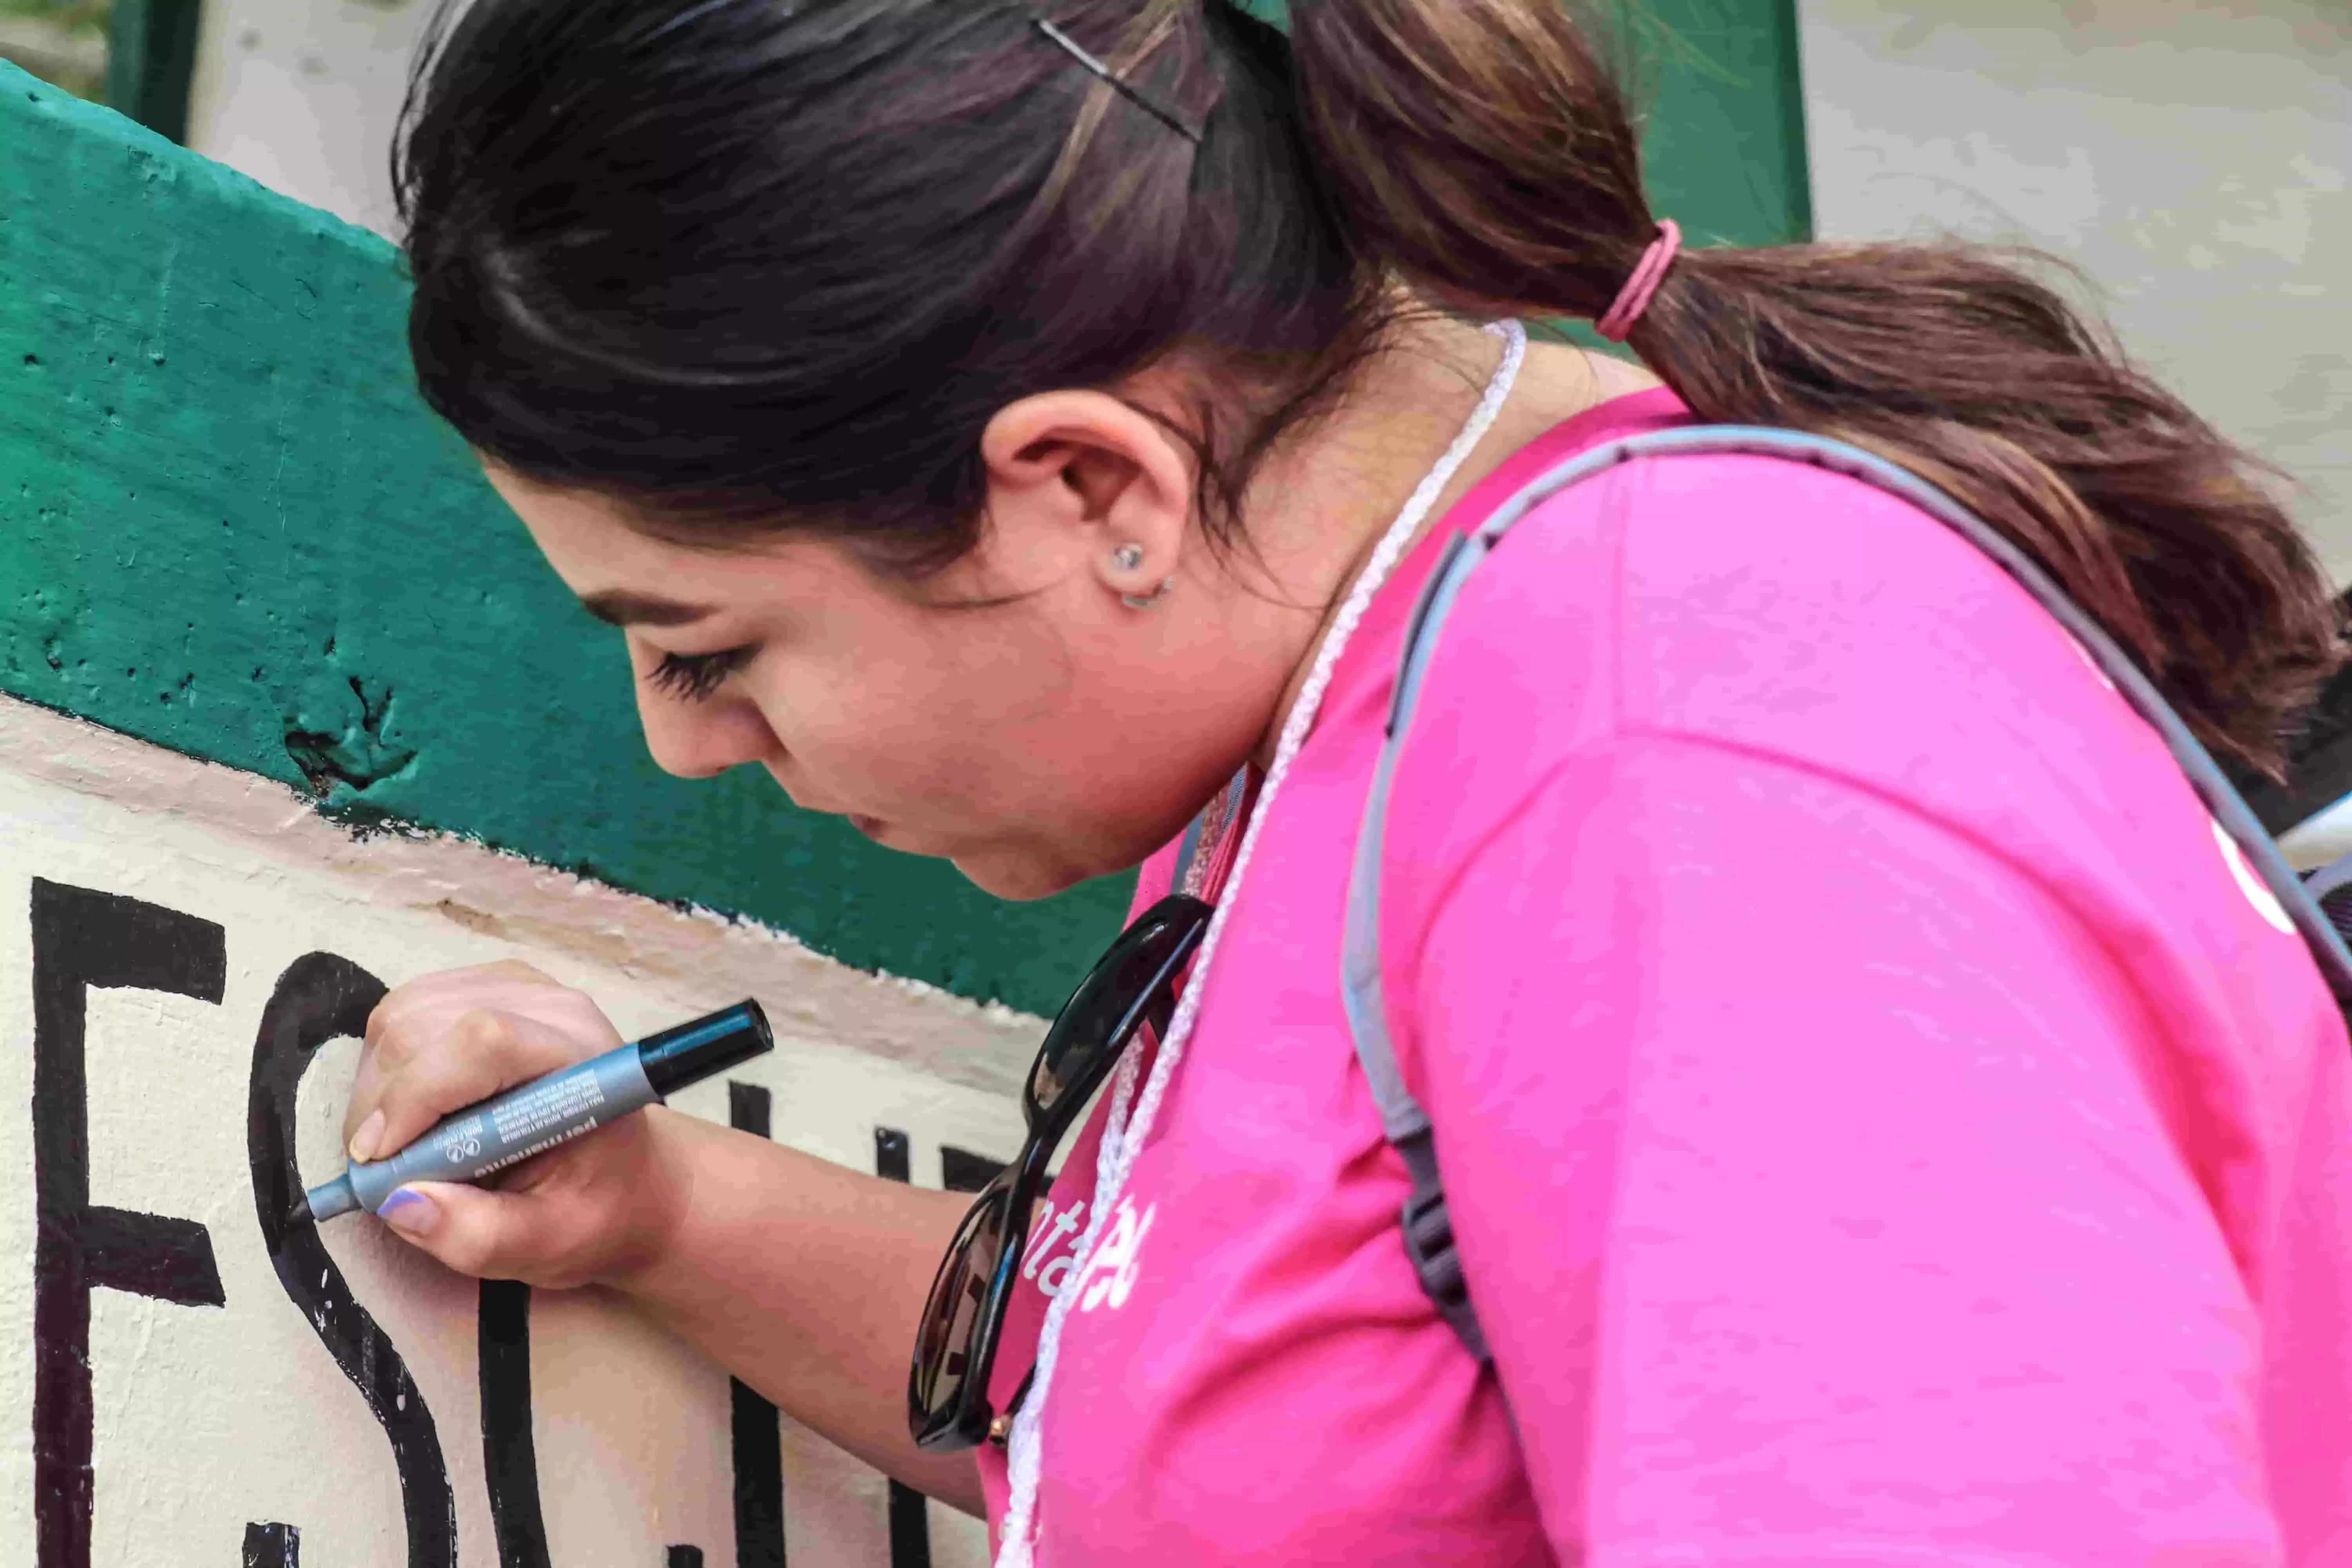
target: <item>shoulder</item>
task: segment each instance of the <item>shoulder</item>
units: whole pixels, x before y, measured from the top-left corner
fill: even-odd
[[[1432,672],[1430,707],[1453,703],[1482,733],[1459,732],[1454,743],[1493,745],[1499,731],[1518,736],[1530,772],[1622,737],[1667,735],[1774,755],[1905,794],[1929,770],[2060,773],[2116,765],[2177,783],[2179,771],[2051,615],[1978,547],[1908,500],[1863,480],[1780,457],[1695,452],[1637,458],[1539,502],[1509,531],[1465,589],[1444,626],[1442,658],[1455,673]]]
[[[2020,738],[2015,718],[2030,713],[2040,725],[2070,725],[2116,705],[2080,649],[2043,606],[1976,545],[1909,500],[1864,480],[1778,457],[1721,454],[1635,463],[1619,480],[1619,616],[1624,673],[1617,720],[1625,730],[1681,731],[1822,757],[1955,742],[1948,721],[1972,710],[2002,715],[2001,737]],[[1897,712],[1917,714],[1922,696],[1939,697],[1944,716],[1926,729],[1884,727]]]
[[[1533,858],[1519,831],[1536,805],[1635,834],[1656,812],[1591,815],[1627,789],[1704,815],[1801,774],[1869,809],[1815,815],[1817,826],[1863,823],[1889,807],[2041,888],[2113,950],[2137,952],[2135,978],[2158,1012],[2200,1021],[2188,1034],[2226,1037],[2268,1007],[2294,1016],[2296,1035],[2317,1037],[2304,1016],[2333,1018],[2300,942],[2228,843],[2165,745],[2042,605],[1974,544],[1907,500],[1855,479],[1770,456],[1682,455],[1637,458],[1542,502],[1511,530],[1453,607],[1395,777],[1389,862],[1424,869],[1400,877],[1382,926],[1401,953],[1476,857]],[[1613,755],[1666,756],[1700,748],[1729,765],[1612,768]]]
[[[1429,1064],[1468,1078],[1475,1120],[1556,1058],[1553,1020],[1575,1019],[1580,1039],[1602,1052],[1608,1018],[1622,1025],[1616,1061],[1653,1049],[1662,1020],[1703,1018],[1707,1049],[1779,1018],[1789,1037],[1885,1043],[1974,1018],[2037,1046],[2036,1071],[2087,1061],[2095,1036],[2119,1104],[2153,1083],[2151,1115],[2212,1199],[2241,1264],[2256,1278],[2300,1094],[2343,1051],[2343,1026],[2300,939],[2213,819],[2163,743],[2042,606],[1976,546],[1909,501],[1861,481],[1775,458],[1706,455],[1636,459],[1542,503],[1516,526],[1454,604],[1394,781],[1379,931],[1406,1076],[1444,1128],[1449,1108]],[[1886,1001],[1834,1024],[1814,997]]]
[[[2250,915],[2203,805],[2162,743],[2044,608],[1976,546],[1906,500],[1854,479],[1771,456],[1687,454],[1636,458],[1541,502],[1513,528],[1465,588],[1447,620],[1396,775],[1388,838],[1391,859],[1428,868],[1423,891],[1439,897],[1461,865],[1508,837],[1531,801],[1610,774],[1606,756],[1665,742],[1750,759],[1757,775],[1792,769],[1886,804],[1980,847],[2102,926],[2153,906],[2184,927],[2218,916],[2216,953],[2276,934]],[[1415,926],[1431,907],[1401,878],[1393,916]],[[1650,786],[1677,788],[1675,773]]]

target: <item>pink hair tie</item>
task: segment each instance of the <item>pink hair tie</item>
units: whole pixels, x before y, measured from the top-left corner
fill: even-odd
[[[1645,310],[1678,251],[1681,235],[1678,226],[1669,218],[1659,222],[1657,237],[1649,246],[1605,314],[1596,323],[1596,331],[1606,340],[1622,342]]]

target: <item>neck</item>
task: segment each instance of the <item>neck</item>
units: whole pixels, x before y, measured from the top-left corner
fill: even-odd
[[[1296,618],[1290,673],[1252,759],[1261,770],[1270,763],[1280,733],[1339,610],[1401,510],[1467,422],[1503,358],[1502,342],[1475,326],[1444,319],[1412,322],[1359,372],[1340,406],[1262,477],[1245,498],[1244,515],[1270,521],[1265,538],[1286,557],[1279,571],[1286,601],[1315,611]],[[1495,423],[1450,480],[1406,546],[1408,552],[1441,522],[1452,507],[1517,450],[1559,423],[1615,396],[1661,384],[1640,366],[1559,345],[1530,343],[1519,377]]]

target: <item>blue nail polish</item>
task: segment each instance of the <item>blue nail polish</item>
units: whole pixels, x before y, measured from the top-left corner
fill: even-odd
[[[439,1213],[437,1205],[425,1195],[404,1186],[396,1190],[384,1200],[377,1212],[385,1222],[408,1234],[421,1236],[430,1231],[437,1222]]]

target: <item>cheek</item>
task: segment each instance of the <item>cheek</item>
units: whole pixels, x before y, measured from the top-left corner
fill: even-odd
[[[888,647],[866,639],[864,656],[780,660],[765,704],[787,752],[815,784],[886,816],[894,806],[911,819],[952,814],[975,826],[1066,813],[1087,783],[1092,726],[1081,720],[1067,650],[1027,627],[971,618],[902,632]]]
[[[1230,695],[1172,666],[1135,663],[1045,602],[1000,611],[897,616],[837,601],[745,673],[783,749],[776,774],[795,797],[832,809],[883,818],[894,847],[951,857],[983,887],[1022,898],[1131,862],[1173,832],[1244,756],[1255,732],[1234,733]]]
[[[857,664],[789,668],[761,685],[757,699],[793,767],[822,784],[854,792],[858,804],[877,809],[917,800],[962,798],[988,793],[990,777],[999,771],[1003,722],[985,684],[968,681],[955,668],[877,659]]]

